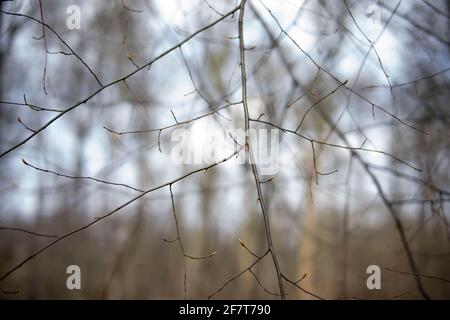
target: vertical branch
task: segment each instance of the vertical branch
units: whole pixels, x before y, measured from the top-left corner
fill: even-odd
[[[176,241],[178,242],[179,246],[180,249],[183,255],[184,271],[184,299],[186,299],[187,295],[187,269],[186,256],[183,244],[181,237],[180,229],[175,207],[173,191],[172,190],[172,184],[169,184],[169,189],[171,198],[171,202],[174,219],[176,228],[176,232],[177,236],[175,240]]]
[[[355,150],[351,150],[352,155],[359,161],[363,168],[370,178],[375,186],[375,187],[385,206],[389,212],[393,219],[397,230],[401,239],[401,242],[407,257],[408,262],[410,266],[411,270],[414,275],[417,287],[424,299],[429,300],[430,297],[424,288],[422,282],[418,269],[409,244],[405,234],[404,228],[399,216],[397,212],[394,208],[392,204],[388,199],[381,186],[380,182],[371,170],[369,166],[359,154]],[[334,127],[334,130],[338,136],[346,145],[350,145],[347,138],[345,136],[337,127]],[[328,125],[333,126],[333,122],[326,113],[321,110],[319,110],[321,116],[325,121]]]
[[[46,33],[46,29],[44,24],[43,23],[42,25],[42,37],[44,42],[45,52],[45,57],[43,73],[43,80],[42,78],[43,84],[43,88],[45,95],[47,95],[46,82],[46,78],[48,59],[48,49]],[[44,23],[45,23],[43,13],[42,0],[39,0],[39,4],[41,20]]]
[[[367,174],[374,184],[383,202],[393,219],[397,230],[400,236],[402,245],[406,254],[408,262],[412,271],[415,275],[415,279],[418,290],[420,292],[424,299],[430,299],[430,297],[424,288],[421,279],[418,269],[405,234],[404,228],[399,216],[398,215],[393,206],[386,196],[377,178],[371,170],[369,166],[359,154],[354,150],[350,149],[351,153],[360,163]],[[348,146],[350,145],[344,133],[336,126],[328,115],[319,108],[318,111],[322,118],[336,133],[341,140]],[[291,78],[295,79],[299,84],[297,77],[293,72],[284,53],[280,47],[276,47],[284,67],[288,72]],[[319,70],[323,70],[333,78],[337,79],[330,73],[323,68],[303,50],[298,46],[301,51],[305,55],[317,66]],[[291,41],[295,44],[295,42],[285,30],[281,26],[268,8],[266,8],[271,16],[272,16],[282,32],[286,34]],[[271,34],[269,29],[265,28],[266,34]],[[347,87],[345,88],[355,94],[356,93]]]
[[[258,199],[261,209],[264,221],[265,229],[269,251],[272,257],[276,271],[281,299],[285,300],[285,294],[282,274],[273,244],[272,240],[270,224],[268,213],[265,205],[261,186],[261,182],[256,165],[249,138],[250,121],[247,97],[247,82],[246,75],[245,54],[245,50],[243,26],[244,15],[246,0],[241,0],[238,24],[239,34],[239,42],[240,62],[242,89],[242,99],[244,114],[244,126],[246,135],[245,140],[245,147],[249,153],[252,170],[258,195]]]
[[[347,296],[348,276],[349,254],[349,238],[350,234],[349,225],[350,203],[350,194],[351,190],[350,183],[351,185],[350,176],[350,172],[352,164],[353,156],[350,157],[349,169],[347,177],[346,186],[346,196],[344,209],[342,219],[342,228],[341,232],[342,236],[341,249],[341,266],[342,270],[341,287],[341,296]]]
[[[180,225],[176,211],[173,192],[172,187],[173,183],[168,184],[170,193],[172,210],[176,229],[176,238],[173,240],[162,239],[167,242],[172,243],[178,242],[179,247],[181,252],[183,256],[184,272],[183,285],[184,283],[184,298],[186,301],[187,295],[187,259],[198,260],[202,260],[207,259],[212,257],[216,254],[216,250],[207,255],[203,256],[195,256],[187,254],[184,247],[181,235]]]

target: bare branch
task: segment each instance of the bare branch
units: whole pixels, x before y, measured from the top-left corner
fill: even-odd
[[[439,277],[428,275],[411,273],[397,270],[392,268],[386,267],[385,266],[385,270],[401,274],[413,276],[420,276],[420,277],[432,279],[441,281],[445,282],[450,283],[450,280]]]
[[[5,151],[0,154],[0,159],[12,151],[20,147],[50,126],[54,122],[66,114],[75,109],[81,105],[86,103],[101,92],[110,87],[127,79],[131,77],[140,71],[151,66],[151,65],[157,61],[183,45],[190,40],[200,33],[212,27],[237,11],[240,7],[236,7],[222,17],[214,21],[208,25],[196,31],[182,41],[161,53],[141,67],[126,75],[103,86],[82,100],[61,112],[61,113],[50,120],[34,133],[29,136],[17,144],[11,147]],[[0,11],[1,12],[7,14],[18,16],[22,16],[22,14],[17,14]],[[32,17],[26,16],[34,20],[41,23],[43,23],[38,20]],[[51,28],[47,24],[46,27]],[[69,49],[74,53],[73,50]]]
[[[39,233],[21,228],[9,227],[4,227],[0,226],[0,230],[15,231],[21,232],[36,236],[40,237],[53,238],[58,238],[58,236],[56,235],[51,235]]]
[[[249,139],[250,119],[247,98],[247,86],[245,56],[244,31],[243,30],[244,12],[246,0],[242,0],[240,6],[238,27],[239,25],[239,43],[242,91],[242,99],[245,121],[244,126],[246,135],[245,146],[250,155],[251,165],[259,201],[264,221],[266,235],[268,247],[273,260],[277,275],[277,276],[281,299],[285,299],[284,287],[281,275],[281,271],[274,247],[272,242],[272,238],[268,212],[265,205],[258,171],[252,149]]]
[[[38,250],[26,258],[14,267],[9,270],[3,274],[0,278],[0,282],[4,281],[8,277],[13,273],[19,269],[34,258],[47,250],[62,240],[80,232],[105,219],[114,214],[148,194],[155,191],[173,184],[184,179],[189,176],[202,171],[207,170],[225,162],[232,158],[239,153],[243,149],[238,149],[229,156],[221,160],[210,165],[190,172],[184,175],[173,180],[148,190],[140,194],[126,202],[122,204],[113,210],[89,223],[73,230],[59,237],[43,247]]]
[[[24,159],[22,159],[23,164],[41,172],[50,173],[58,176],[67,178],[71,179],[88,180],[89,180],[109,185],[125,187],[134,191],[140,192],[142,193],[146,191],[141,189],[140,189],[127,185],[128,184],[118,183],[112,182],[99,179],[88,176],[72,176],[56,172],[51,170],[45,169],[40,168],[31,164]]]

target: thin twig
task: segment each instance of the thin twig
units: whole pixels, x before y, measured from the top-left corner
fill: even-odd
[[[131,77],[140,71],[151,66],[154,63],[186,43],[200,33],[212,27],[225,19],[229,16],[235,13],[239,9],[239,5],[227,13],[227,14],[204,27],[194,32],[186,38],[180,42],[168,49],[164,51],[148,62],[139,68],[126,75],[107,84],[101,87],[94,92],[75,104],[70,107],[66,109],[58,115],[51,119],[35,132],[24,139],[20,142],[11,147],[0,154],[0,158],[1,158],[23,145],[50,126],[54,122],[66,114],[75,109],[81,105],[86,103],[101,92],[110,87],[127,79]],[[22,14],[8,13],[10,12],[0,11],[1,12],[7,14],[18,16],[23,16]],[[38,20],[32,17],[28,17],[40,23],[43,23]],[[47,24],[46,27],[51,28]]]
[[[245,149],[249,152],[251,165],[259,201],[264,221],[265,231],[270,254],[271,254],[276,271],[281,299],[285,300],[285,295],[283,281],[281,275],[281,271],[274,247],[272,241],[271,229],[269,220],[269,216],[265,205],[259,177],[258,171],[249,138],[250,120],[247,97],[247,88],[245,56],[244,34],[243,27],[244,15],[246,0],[242,0],[240,6],[238,25],[239,33],[239,41],[240,63],[241,73],[242,95],[242,100],[245,119],[244,120],[244,126],[246,135],[245,142]]]
[[[303,115],[300,122],[295,131],[298,132],[300,129],[306,117],[311,110],[316,106],[326,99],[332,95],[336,93],[336,91],[347,84],[348,80],[346,80],[340,84],[333,90],[315,102],[309,107],[308,108]]]
[[[181,237],[180,228],[177,215],[176,212],[173,193],[172,189],[172,185],[170,183],[169,188],[171,200],[171,204],[176,228],[177,237],[176,239],[178,242],[180,250],[181,251],[183,256],[184,272],[184,299],[188,298],[187,297],[187,269],[186,256],[183,244]]]
[[[252,119],[250,121],[268,125],[278,129],[284,132],[293,134],[301,138],[311,142],[331,147],[339,148],[352,151],[358,151],[378,153],[389,157],[415,170],[415,171],[422,172],[422,170],[403,160],[387,152],[380,150],[370,149],[362,147],[354,147],[343,145],[336,144],[314,139],[308,137],[298,133],[294,130],[288,129],[267,121]]]
[[[326,300],[326,299],[320,296],[305,289],[299,285],[298,286],[298,282],[294,282],[289,279],[284,275],[282,273],[282,278],[289,283],[301,291],[307,294],[320,300]]]
[[[34,111],[41,111],[56,112],[60,113],[64,111],[65,110],[62,110],[50,108],[43,107],[32,104],[27,103],[11,102],[4,101],[0,101],[0,104],[14,105],[17,106],[24,106],[28,107]]]
[[[233,276],[228,280],[219,288],[209,295],[207,298],[210,299],[220,292],[231,283],[242,275],[248,271],[257,264],[266,256],[270,253],[270,250],[267,250],[262,256],[257,259],[249,266],[235,275]]]
[[[193,118],[185,121],[178,121],[177,119],[175,124],[174,124],[158,128],[150,129],[137,130],[127,131],[118,131],[108,128],[104,126],[103,128],[108,131],[117,135],[138,134],[144,133],[159,132],[176,127],[181,125],[188,124],[195,121],[200,119],[206,117],[216,114],[219,111],[230,107],[231,106],[238,105],[242,103],[243,102],[239,101],[237,102],[229,103],[221,107],[217,108],[210,112]],[[171,110],[173,117],[173,111]]]
[[[44,69],[43,74],[43,78],[42,80],[43,84],[43,88],[45,95],[48,95],[46,87],[46,78],[48,59],[48,49],[46,33],[45,26],[46,25],[42,24],[42,35],[44,43],[45,53]],[[39,0],[39,4],[41,20],[44,23],[43,9],[42,4],[42,0]]]
[[[89,180],[109,185],[118,186],[124,187],[135,191],[141,192],[141,193],[146,191],[141,189],[140,189],[121,183],[117,183],[103,180],[88,176],[72,176],[64,174],[54,171],[37,167],[37,166],[31,164],[27,161],[24,159],[22,159],[23,164],[41,172],[49,173],[62,177],[79,180]]]
[[[89,223],[73,230],[59,237],[53,241],[39,249],[35,252],[23,260],[18,264],[4,273],[0,278],[0,282],[4,281],[8,277],[13,273],[19,269],[34,258],[47,250],[59,242],[90,227],[95,224],[109,217],[131,204],[148,194],[155,191],[173,184],[186,178],[194,174],[207,170],[223,163],[227,161],[237,155],[243,148],[240,148],[227,157],[208,166],[198,169],[194,170],[179,177],[156,187],[149,189],[133,198],[127,201],[111,211]]]
[[[420,276],[420,277],[432,279],[441,281],[445,282],[450,283],[450,280],[448,279],[443,278],[435,276],[422,274],[418,274],[407,272],[401,271],[387,267],[385,267],[385,270],[405,275],[416,276]]]
[[[310,54],[303,49],[290,35],[289,33],[284,30],[276,16],[272,12],[262,1],[260,1],[265,8],[269,13],[275,22],[282,33],[286,35],[289,39],[319,70],[321,70],[330,76],[334,80],[338,83],[343,84],[343,81],[339,80],[339,78],[315,61]],[[418,132],[424,134],[428,134],[422,130],[411,125],[405,122],[401,119],[381,106],[373,102],[361,94],[350,87],[344,85],[345,88],[353,93],[373,107],[376,108],[385,113],[400,123]]]
[[[99,79],[98,77],[87,64],[65,41],[50,25],[31,16],[25,14],[8,12],[1,10],[0,12],[4,14],[21,17],[27,18],[36,22],[39,23],[47,28],[54,33],[57,38],[62,42],[79,61],[84,65],[95,79],[97,83],[98,83],[100,87],[103,87],[103,85]]]
[[[21,228],[9,227],[4,227],[0,226],[0,230],[16,231],[25,233],[40,237],[54,238],[58,238],[58,236],[56,235],[52,235],[39,233]]]

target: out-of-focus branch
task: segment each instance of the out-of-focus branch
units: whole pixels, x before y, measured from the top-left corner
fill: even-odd
[[[400,18],[407,23],[416,29],[420,31],[433,38],[442,44],[446,45],[448,47],[450,46],[450,42],[437,33],[434,32],[426,27],[422,25],[417,22],[417,19],[413,18],[406,14],[398,12],[396,16]],[[392,8],[384,2],[380,1],[378,5],[387,10],[392,11]]]
[[[315,143],[331,147],[343,149],[353,151],[361,151],[381,154],[391,158],[415,170],[415,171],[422,172],[422,170],[391,154],[385,151],[366,148],[364,147],[364,143],[359,147],[352,147],[348,145],[342,145],[331,143],[324,141],[313,139],[297,132],[298,131],[288,129],[280,126],[271,122],[255,119],[250,119],[250,121],[259,123],[271,126],[280,130],[286,133],[290,133],[310,142],[311,143]]]
[[[66,114],[75,109],[81,105],[86,103],[101,92],[110,87],[127,79],[131,77],[143,69],[148,68],[154,63],[168,54],[177,49],[189,41],[197,35],[210,28],[222,21],[236,12],[240,8],[238,6],[227,13],[227,14],[204,27],[194,32],[189,36],[180,42],[168,49],[164,51],[148,62],[142,66],[128,74],[107,84],[102,86],[94,92],[75,104],[65,110],[50,120],[32,134],[20,142],[11,147],[0,154],[0,158],[1,158],[23,145],[50,126],[54,122]],[[1,12],[7,14],[18,16],[22,16],[22,14],[8,13],[10,12],[0,11]],[[41,23],[40,21],[32,17],[27,16],[31,19]],[[70,49],[72,52],[74,51]]]
[[[393,96],[392,89],[392,85],[390,80],[390,76],[388,75],[376,48],[375,47],[375,42],[370,40],[368,37],[361,28],[353,15],[353,14],[347,2],[347,0],[343,0],[344,4],[352,20],[359,31],[370,45],[371,50],[373,50],[378,60],[381,69],[384,74],[389,86],[391,91],[391,95]],[[393,12],[395,13],[400,5],[401,1],[399,1],[396,8],[395,8]]]
[[[423,287],[422,283],[416,264],[406,237],[404,229],[401,221],[391,202],[389,201],[382,188],[380,183],[363,158],[354,150],[350,150],[352,154],[360,163],[374,184],[385,206],[388,210],[394,220],[396,228],[400,236],[403,247],[406,254],[408,262],[412,271],[415,276],[416,284],[419,291],[425,299],[430,299],[430,297]],[[325,69],[320,66],[308,53],[303,50],[287,32],[285,32],[280,23],[270,10],[270,9],[263,5],[275,21],[282,32],[296,45],[299,50],[313,62],[313,64],[328,74],[337,81],[340,82],[337,78]],[[342,131],[336,126],[334,124],[330,117],[325,112],[318,108],[319,113],[324,120],[336,133],[341,140],[348,146],[350,146],[348,140]],[[286,58],[282,58],[283,65],[288,70],[290,69],[288,64],[286,64]],[[285,55],[279,47],[278,47],[280,56]],[[296,75],[290,71],[289,76],[296,78]],[[270,32],[267,28],[265,32]],[[360,96],[360,95],[353,91],[352,92]]]
[[[156,187],[149,189],[126,202],[122,204],[113,210],[104,215],[97,218],[93,221],[87,224],[73,230],[59,237],[48,244],[44,246],[26,258],[21,262],[3,274],[0,278],[0,282],[4,281],[8,277],[13,273],[19,269],[34,258],[47,250],[62,240],[80,232],[105,219],[114,214],[148,194],[155,191],[173,184],[186,178],[196,173],[204,171],[214,167],[223,163],[229,160],[238,154],[243,148],[238,148],[235,152],[219,161],[205,167],[198,169],[194,170],[179,177]]]
[[[195,260],[201,260],[206,259],[212,257],[216,254],[216,250],[206,256],[200,257],[196,257],[186,254],[183,243],[181,233],[179,220],[176,211],[173,192],[172,188],[172,184],[170,184],[169,189],[171,201],[172,210],[175,224],[177,237],[173,240],[162,239],[169,243],[178,242],[180,250],[183,256],[184,270],[184,299],[188,298],[187,297],[187,264],[186,259],[189,258]]]
[[[95,79],[97,83],[98,83],[100,87],[103,87],[103,85],[96,74],[93,71],[87,64],[67,43],[52,27],[43,21],[41,21],[31,16],[25,14],[8,12],[1,10],[0,11],[2,13],[8,15],[22,17],[29,19],[41,24],[42,25],[49,29],[66,47],[88,70]],[[44,36],[46,40],[45,34],[44,32]],[[46,53],[47,55],[47,51],[46,49]]]
[[[418,274],[407,272],[402,271],[387,267],[385,267],[385,270],[405,275],[414,276],[419,276],[425,278],[437,280],[445,282],[450,283],[450,280],[448,279],[443,278],[430,275]]]
[[[267,250],[263,255],[258,258],[249,266],[235,275],[233,276],[228,280],[219,288],[209,295],[207,298],[210,299],[220,292],[231,283],[238,278],[244,274],[256,265],[266,256],[270,253],[270,250]]]
[[[43,81],[43,88],[45,95],[47,95],[46,82],[47,67],[48,61],[48,49],[46,32],[44,23],[45,23],[44,19],[44,15],[42,3],[42,0],[39,0],[40,15],[42,23],[42,36],[44,43],[45,52],[44,65],[42,83]]]
[[[314,58],[299,45],[297,41],[291,37],[289,33],[283,28],[278,19],[266,5],[260,0],[260,1],[264,7],[268,12],[277,25],[281,32],[286,35],[289,39],[313,64],[317,69],[323,71],[338,83],[343,85],[346,89],[354,94],[366,102],[374,108],[379,110],[386,114],[400,123],[414,130],[423,134],[428,134],[422,130],[407,123],[385,108],[380,105],[373,102],[352,88],[344,84],[344,81],[339,80],[339,78],[332,73],[327,69],[319,64]]]
[[[435,77],[450,71],[450,67],[449,67],[442,70],[432,74],[428,75],[412,80],[405,82],[400,83],[392,85],[392,88],[398,88],[411,85],[416,84],[421,81],[425,80],[429,80]],[[376,85],[371,85],[373,86],[367,86],[363,88],[365,89],[369,89],[382,87],[384,86]]]

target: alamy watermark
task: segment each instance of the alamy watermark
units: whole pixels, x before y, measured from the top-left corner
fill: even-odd
[[[277,129],[250,129],[246,131],[242,129],[227,129],[223,130],[209,129],[204,131],[200,142],[198,134],[193,134],[191,130],[185,129],[175,129],[171,135],[171,147],[170,156],[173,163],[178,165],[182,164],[189,165],[193,164],[204,165],[210,165],[219,162],[239,148],[243,151],[238,153],[234,159],[230,159],[230,163],[237,164],[256,164],[261,175],[273,175],[277,173],[279,169],[280,155],[280,131]],[[250,150],[244,146],[246,139],[247,134],[253,157],[249,155]]]
[[[81,8],[77,5],[71,5],[67,7],[66,12],[69,15],[66,20],[66,27],[70,30],[77,30],[81,29]]]
[[[66,283],[66,285],[69,290],[81,290],[81,270],[79,266],[77,265],[69,265],[66,270],[66,273],[71,275],[67,278]]]
[[[366,285],[369,290],[380,290],[381,288],[381,270],[379,266],[377,265],[369,265],[366,270],[366,273],[370,275],[367,279],[366,281]]]

